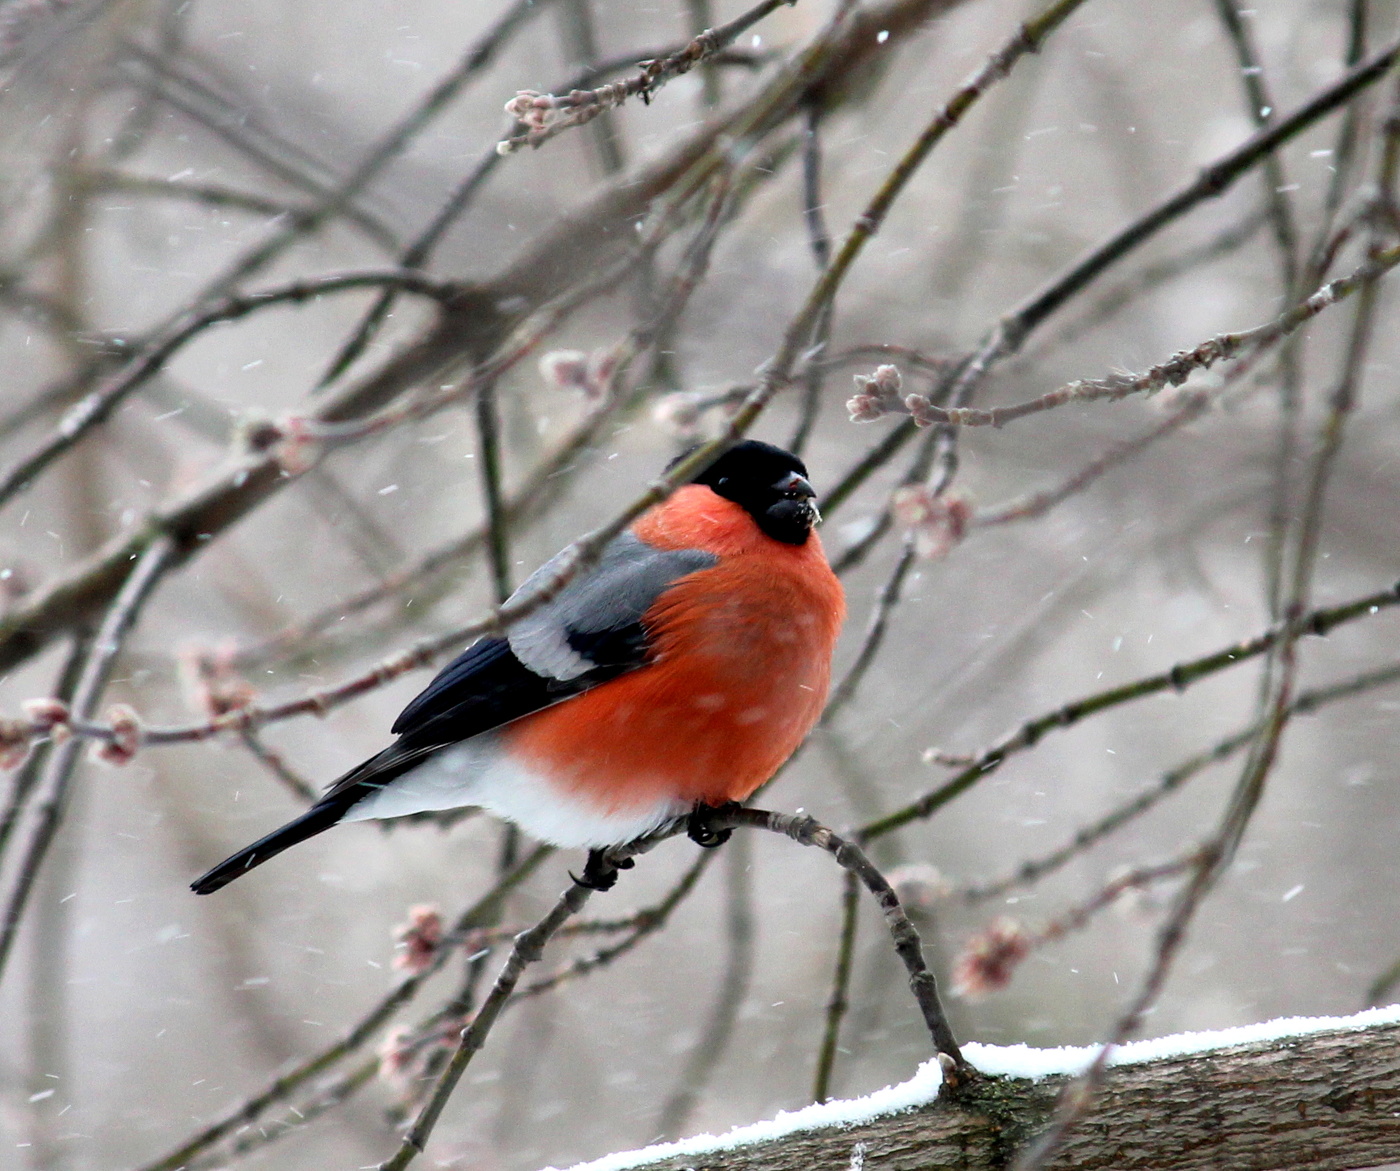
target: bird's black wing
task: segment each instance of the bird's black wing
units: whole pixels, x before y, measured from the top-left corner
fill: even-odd
[[[441,739],[460,740],[498,726],[542,708],[580,689],[531,670],[515,656],[506,638],[482,638],[447,665],[398,717],[390,731],[415,741]]]
[[[391,731],[415,745],[454,743],[527,715],[645,664],[650,644],[642,619],[662,592],[681,576],[715,565],[717,558],[700,550],[660,550],[625,532],[608,544],[597,564],[570,582],[559,594],[512,627],[505,638],[481,639],[445,668],[400,714]],[[522,584],[516,595],[526,593],[556,570],[556,561],[550,561]]]

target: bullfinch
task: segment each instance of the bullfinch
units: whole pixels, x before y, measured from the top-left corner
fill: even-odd
[[[209,894],[282,851],[338,823],[466,807],[479,807],[512,822],[541,842],[592,850],[585,880],[605,888],[616,874],[601,855],[690,812],[692,836],[704,846],[720,839],[696,828],[704,810],[747,799],[791,755],[818,719],[828,692],[831,658],[844,616],[844,596],[813,527],[819,518],[804,463],[783,449],[752,440],[740,442],[605,546],[598,561],[502,636],[481,638],[451,663],[403,710],[391,729],[397,741],[335,781],[311,810],[223,861],[191,885],[196,894]],[[557,559],[539,569],[517,592],[554,573]]]

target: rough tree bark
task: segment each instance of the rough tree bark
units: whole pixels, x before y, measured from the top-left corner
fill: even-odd
[[[1400,1159],[1400,1024],[1361,1030],[1337,1030],[1118,1067],[1089,1120],[1071,1135],[1052,1168],[1172,1171],[1344,1171],[1373,1167]],[[957,1105],[943,1101],[860,1125],[804,1132],[736,1149],[674,1157],[636,1165],[649,1171],[938,1171],[990,1171],[1008,1166],[1017,1149],[1047,1120],[1066,1078],[1026,1079],[1002,1077],[980,1081]]]

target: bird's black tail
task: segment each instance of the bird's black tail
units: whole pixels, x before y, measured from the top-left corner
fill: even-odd
[[[198,895],[208,894],[220,889],[248,871],[287,849],[337,824],[348,810],[344,801],[329,801],[323,800],[301,816],[248,846],[221,862],[191,884],[191,889]]]
[[[191,884],[191,890],[200,895],[212,893],[281,852],[339,823],[354,805],[415,766],[441,744],[439,740],[417,745],[407,736],[346,773],[330,786],[318,802],[304,814],[229,857]]]

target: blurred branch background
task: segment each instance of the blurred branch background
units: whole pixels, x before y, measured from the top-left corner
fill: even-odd
[[[616,517],[685,446],[718,433],[756,388],[775,391],[751,433],[801,450],[824,497],[823,538],[852,604],[832,711],[762,802],[856,832],[911,908],[961,1040],[1080,1044],[1108,1036],[1136,1002],[1149,1035],[1392,1000],[1399,979],[1395,585],[1400,423],[1394,398],[1397,103],[1394,0],[1036,4],[1017,0],[625,4],[615,0],[289,4],[250,0],[0,0],[0,702],[13,769],[0,779],[0,1149],[32,1169],[364,1166],[390,1154],[520,930],[542,918],[580,863],[477,815],[341,828],[208,900],[187,892],[192,876],[303,806],[310,792],[383,745],[394,714],[426,680],[427,652],[375,674],[376,665],[473,624],[560,546]],[[714,856],[679,838],[652,851],[549,945],[452,1097],[428,1152],[437,1165],[529,1171],[900,1081],[931,1053],[886,931],[820,852],[743,831]],[[155,735],[339,688],[326,710],[170,744]],[[937,139],[878,222],[860,218],[925,128]],[[69,701],[87,736],[51,744],[43,696]],[[1036,412],[994,428],[969,415],[1047,397]],[[1156,935],[1176,915],[1187,925],[1179,952]],[[787,335],[799,342],[791,370],[772,376]],[[1197,346],[1265,325],[1234,350]],[[1020,23],[1063,9],[1030,43]]]

